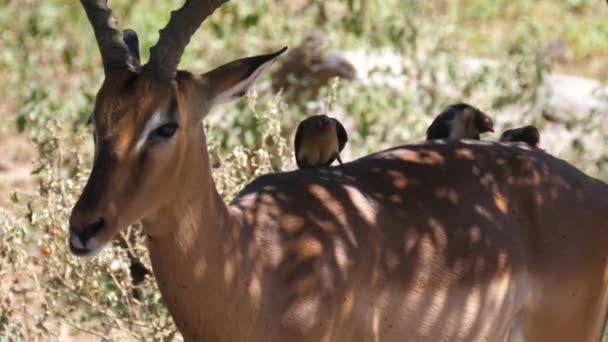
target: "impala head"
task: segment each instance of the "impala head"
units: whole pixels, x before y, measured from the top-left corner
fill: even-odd
[[[187,1],[179,10],[172,12],[170,22],[160,33],[159,41],[150,51],[150,59],[146,65],[140,65],[137,36],[133,30],[119,31],[105,0],[81,0],[93,27],[103,62],[105,79],[96,97],[90,120],[94,128],[95,152],[93,167],[86,185],[71,213],[69,247],[75,255],[89,255],[99,251],[117,232],[174,200],[180,181],[186,177],[184,164],[193,156],[200,155],[205,146],[200,122],[213,105],[233,100],[242,96],[259,76],[286,47],[274,53],[246,58],[230,62],[202,75],[177,70],[181,55],[193,34],[205,18],[225,1]]]

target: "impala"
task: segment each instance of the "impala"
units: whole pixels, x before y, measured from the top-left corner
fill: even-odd
[[[233,61],[201,75],[176,70],[188,40],[205,18],[225,1],[188,1],[172,15],[145,65],[140,65],[134,39],[125,40],[104,0],[81,0],[96,36],[106,76],[95,100],[93,113],[95,152],[92,172],[71,214],[69,245],[75,255],[93,255],[109,242],[118,231],[139,220],[144,227],[153,268],[161,293],[180,332],[187,341],[338,341],[599,341],[608,302],[608,186],[543,151],[498,143],[438,140],[392,148],[345,164],[348,175],[333,168],[308,169],[262,176],[246,186],[231,204],[225,204],[214,186],[201,120],[214,105],[240,97],[282,51]]]

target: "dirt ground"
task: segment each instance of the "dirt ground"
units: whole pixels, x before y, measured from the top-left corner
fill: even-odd
[[[35,186],[31,174],[34,167],[34,162],[36,154],[36,148],[25,133],[11,132],[5,124],[0,128],[3,132],[0,136],[0,221],[4,218],[15,218],[21,215],[24,209],[22,203],[14,203],[11,199],[11,194],[16,192],[17,196],[35,191]],[[44,300],[37,275],[41,272],[29,267],[28,272],[13,273],[0,271],[0,301],[6,301],[10,310],[8,314],[10,318],[21,322],[20,328],[23,335],[27,337],[28,333],[38,321],[37,317],[43,314],[43,306]],[[57,316],[44,321],[44,327],[50,334],[48,341],[82,342],[103,340],[97,336],[83,332],[79,332]],[[28,337],[27,341],[36,341]]]
[[[15,209],[15,205],[10,199],[12,192],[32,192],[33,186],[31,175],[33,168],[36,152],[34,144],[30,141],[25,133],[20,133],[10,132],[0,135],[0,207],[5,208],[8,210]]]

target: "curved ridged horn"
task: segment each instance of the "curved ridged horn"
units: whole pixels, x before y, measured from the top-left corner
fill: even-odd
[[[171,16],[168,24],[160,32],[160,36],[157,44],[150,49],[150,59],[145,67],[151,69],[159,80],[163,82],[167,82],[173,79],[174,77],[183,52],[189,42],[191,37],[196,31],[203,21],[219,7],[229,0],[188,0],[180,9],[171,12]]]
[[[96,39],[100,52],[104,69],[106,75],[117,69],[129,69],[128,61],[129,59],[129,51],[124,41],[122,32],[118,29],[116,20],[112,17],[112,13],[107,4],[107,0],[81,0],[81,3],[85,10],[88,18],[93,28]]]

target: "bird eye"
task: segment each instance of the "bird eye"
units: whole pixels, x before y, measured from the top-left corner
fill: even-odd
[[[148,143],[157,143],[171,138],[175,133],[179,126],[175,123],[170,123],[161,126],[157,128],[149,134],[148,139]]]

